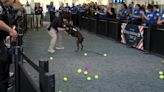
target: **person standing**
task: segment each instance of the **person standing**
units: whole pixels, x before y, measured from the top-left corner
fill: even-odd
[[[26,18],[27,25],[26,23],[27,27],[27,28],[31,28],[32,26],[32,14],[31,16],[32,10],[31,12],[32,9],[28,1],[27,2],[25,6],[25,10]]]
[[[124,3],[123,3],[119,12],[119,18],[120,22],[126,22],[128,13],[127,9],[127,5]]]
[[[56,16],[53,21],[54,22],[51,22],[50,26],[48,28],[48,33],[51,37],[50,44],[48,50],[48,52],[53,53],[55,52],[55,47],[56,45],[56,49],[64,49],[64,47],[62,45],[61,40],[62,42],[61,33],[63,31],[65,31],[65,28],[63,28],[63,19],[64,21],[66,20],[61,17],[59,12],[56,12],[55,16]]]
[[[8,83],[9,75],[10,60],[7,58],[9,58],[8,54],[6,50],[6,46],[5,46],[4,42],[7,36],[10,36],[12,42],[16,41],[17,33],[14,29],[13,29],[8,26],[12,26],[10,24],[10,20],[12,20],[8,18],[9,13],[8,12],[6,8],[5,7],[6,2],[8,4],[12,4],[13,2],[13,0],[0,0],[0,92],[7,92]]]
[[[43,10],[41,6],[40,8],[40,3],[36,3],[35,12],[36,17],[36,21],[37,27],[41,27],[41,20],[42,12]]]
[[[131,19],[130,23],[137,25],[141,25],[142,21],[142,13],[140,4],[136,4],[134,9],[134,13],[130,14],[130,21]]]
[[[157,24],[160,25],[164,25],[164,8],[158,19]]]
[[[107,12],[107,17],[110,18],[116,18],[115,10],[112,6],[112,3],[109,3],[107,7],[107,11],[106,14]]]
[[[53,18],[55,17],[55,7],[53,6],[53,2],[50,2],[50,6],[48,6],[48,11],[50,15],[50,22],[53,22]]]

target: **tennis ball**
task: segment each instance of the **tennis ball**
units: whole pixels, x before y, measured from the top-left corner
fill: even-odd
[[[63,78],[64,81],[68,81],[68,78],[66,77]]]
[[[88,73],[88,71],[84,71],[84,75],[87,75]]]
[[[90,81],[93,79],[91,77],[87,77],[87,80]]]
[[[105,53],[102,55],[105,57],[108,55]]]
[[[51,57],[48,59],[52,60],[55,58]]]
[[[164,75],[160,75],[159,77],[160,79],[164,79]]]
[[[84,56],[87,56],[89,54],[85,53],[84,52]]]
[[[163,73],[163,71],[159,71],[159,74],[162,75]]]
[[[164,64],[164,61],[160,62],[163,64]]]
[[[95,79],[99,79],[99,76],[97,75],[94,76]]]
[[[78,69],[77,72],[80,73],[82,72],[82,69]]]

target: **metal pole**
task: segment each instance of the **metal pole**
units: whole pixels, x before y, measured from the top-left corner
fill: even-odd
[[[45,72],[39,72],[39,82],[40,88],[42,92],[45,92],[45,88],[46,90],[45,86],[46,87],[44,75],[46,73],[50,70],[49,69],[48,61],[40,60],[39,63],[39,67],[43,69]]]
[[[20,54],[20,46],[16,46],[15,49],[15,54],[14,52],[15,56],[15,92],[20,92],[20,70],[19,66]]]
[[[19,63],[22,62],[22,57],[21,53],[22,49],[21,46],[23,42],[23,35],[21,34],[19,34],[17,40],[16,45],[14,49],[15,51],[14,50],[15,60],[15,92],[20,92],[20,70]]]
[[[42,92],[55,92],[55,75],[53,74],[47,73],[44,75],[45,83],[45,91]]]

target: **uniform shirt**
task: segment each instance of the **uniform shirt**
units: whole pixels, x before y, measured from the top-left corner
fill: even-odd
[[[53,6],[48,6],[48,11],[50,12],[51,11],[55,11],[55,7]]]
[[[153,12],[153,17],[154,15],[153,22],[155,22],[156,23],[160,15],[161,14],[157,11]]]
[[[139,16],[143,15],[142,14],[140,9],[136,10],[134,10],[134,14],[133,15]],[[140,18],[133,17],[132,15],[131,20],[138,20]]]
[[[100,9],[99,12],[100,15],[105,15],[106,13],[104,9]]]
[[[58,30],[57,29],[58,27],[62,28],[63,26],[63,22],[61,18],[60,17],[56,17],[56,19],[55,17],[52,23],[51,22],[51,27],[55,29],[57,32]]]
[[[79,11],[81,13],[83,13],[87,10],[85,8],[81,7],[80,6]]]
[[[65,7],[66,11],[70,11],[71,9],[71,7],[69,6],[67,6]]]
[[[133,10],[134,10],[132,6],[129,6],[128,8],[128,12],[132,14],[133,14]]]
[[[64,6],[60,6],[59,9],[60,10],[64,11],[65,10],[66,10]]]
[[[160,15],[160,20],[164,20],[164,9],[163,11]]]
[[[121,9],[119,12],[121,13],[120,18],[120,20],[126,20],[127,16],[127,9]]]
[[[72,14],[73,13],[77,13],[78,12],[78,8],[76,6],[72,6],[71,9]]]
[[[144,19],[143,22],[147,24],[149,23],[153,23],[154,21],[154,13],[152,12],[146,12],[146,17],[150,18],[149,19],[149,20]]]
[[[8,26],[10,24],[9,21],[8,17],[9,13],[10,12],[6,11],[6,9],[2,2],[0,2],[0,20],[1,20],[7,24]],[[9,35],[6,31],[0,30],[0,38],[1,40],[7,38],[5,37]]]

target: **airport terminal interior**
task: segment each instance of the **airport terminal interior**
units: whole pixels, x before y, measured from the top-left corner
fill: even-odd
[[[14,13],[14,18],[16,21],[16,30],[18,34],[16,43],[12,44],[6,41],[6,45],[10,47],[12,52],[12,62],[10,66],[8,88],[8,92],[164,92],[164,36],[164,0],[12,0],[14,1],[12,5]]]

